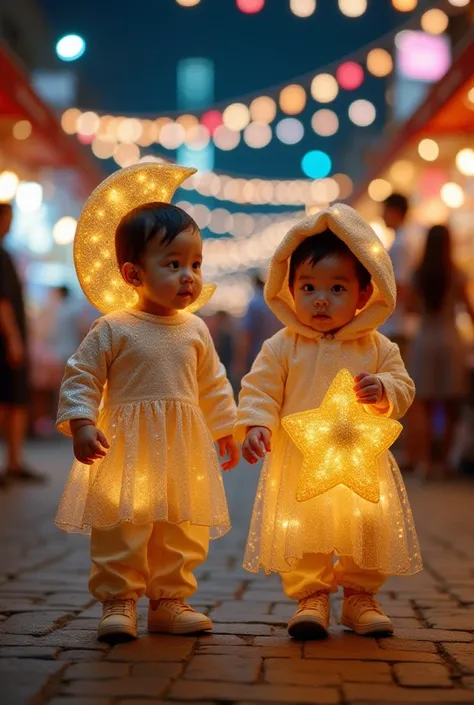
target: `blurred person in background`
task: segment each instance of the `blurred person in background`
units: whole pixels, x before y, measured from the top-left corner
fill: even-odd
[[[409,201],[405,195],[398,193],[393,193],[383,201],[382,214],[386,227],[394,232],[394,241],[389,251],[394,273],[397,292],[397,302],[395,310],[388,320],[379,328],[379,332],[398,345],[403,361],[407,365],[408,340],[407,295],[413,271],[413,259],[406,229],[406,224],[409,208]],[[414,452],[415,438],[414,430],[415,420],[413,406],[406,415],[404,429],[394,448],[401,471],[412,470],[414,465]]]
[[[79,346],[84,336],[82,329],[82,306],[80,301],[73,295],[68,287],[64,285],[51,289],[45,306],[32,322],[32,352],[35,362],[32,372],[32,386],[34,391],[33,428],[38,436],[48,437],[55,433],[55,420],[58,398],[58,393],[66,362]]]
[[[407,340],[406,299],[412,272],[411,254],[407,239],[405,227],[409,206],[408,200],[403,194],[393,193],[384,201],[382,215],[387,228],[393,230],[395,238],[389,253],[392,262],[397,290],[397,304],[394,312],[387,321],[379,330],[393,342],[399,346],[404,362],[407,350]]]
[[[3,246],[3,242],[11,227],[13,215],[12,206],[8,203],[0,203],[0,427],[6,443],[6,468],[0,475],[0,485],[4,486],[9,481],[43,482],[45,477],[24,465],[23,450],[27,430],[30,399],[27,340],[27,327],[22,284],[11,256]]]
[[[427,480],[437,471],[445,475],[449,474],[448,460],[453,442],[455,427],[462,404],[467,395],[469,386],[466,350],[456,325],[456,312],[459,305],[464,305],[474,323],[474,308],[468,296],[466,275],[454,265],[452,254],[452,240],[450,230],[445,225],[435,225],[428,231],[423,259],[413,276],[410,296],[411,304],[420,314],[420,328],[411,346],[409,370],[416,384],[418,406],[421,411],[422,430],[417,439],[420,477]],[[436,411],[440,405],[443,412],[443,431],[441,437],[437,463],[433,463],[434,420]]]
[[[250,369],[264,342],[281,329],[282,325],[266,303],[264,296],[265,280],[259,273],[254,276],[254,293],[249,303],[247,312],[243,319],[237,338],[234,365],[234,378],[239,387],[241,379]]]
[[[226,311],[220,310],[216,312],[212,335],[215,347],[220,360],[226,369],[227,375],[231,377],[233,367],[234,349],[236,337],[236,330],[234,320],[232,316]],[[230,379],[233,388],[235,380]]]

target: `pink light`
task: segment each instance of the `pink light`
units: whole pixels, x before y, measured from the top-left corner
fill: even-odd
[[[336,79],[341,87],[346,90],[355,90],[362,85],[364,78],[364,70],[360,65],[351,61],[349,61],[342,64],[336,71]]]
[[[201,117],[201,124],[205,126],[208,130],[211,135],[212,136],[218,127],[223,124],[223,121],[221,112],[217,110],[211,110],[204,113]]]
[[[82,144],[85,145],[91,144],[93,142],[95,135],[83,135],[79,133],[76,136],[78,141]]]
[[[397,49],[397,70],[402,77],[414,80],[425,81],[430,83],[438,81],[445,75],[451,64],[451,57],[449,41],[446,37],[430,35],[423,32],[406,30],[399,33],[395,41]]]
[[[237,8],[242,12],[248,14],[255,14],[259,12],[263,9],[266,0],[236,0]]]
[[[419,191],[422,198],[431,198],[436,197],[439,195],[441,188],[448,180],[448,175],[445,170],[432,168],[423,169],[420,180]]]

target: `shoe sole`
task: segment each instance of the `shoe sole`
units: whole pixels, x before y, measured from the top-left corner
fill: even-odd
[[[114,626],[104,627],[98,628],[98,640],[109,643],[122,643],[132,641],[137,639],[137,628],[127,627],[118,628]]]
[[[288,625],[288,632],[290,636],[298,640],[310,640],[323,639],[328,636],[328,630],[325,625],[317,621],[306,618],[297,619],[297,617],[292,623]]]
[[[388,625],[385,623],[366,625],[354,623],[349,620],[345,619],[341,619],[341,624],[355,632],[357,634],[363,636],[376,635],[384,634],[389,635],[393,634],[394,630],[393,625]]]
[[[148,632],[153,633],[163,633],[179,635],[192,634],[212,630],[213,625],[210,620],[207,619],[193,625],[192,627],[184,625],[176,625],[172,626],[168,625],[148,624]]]

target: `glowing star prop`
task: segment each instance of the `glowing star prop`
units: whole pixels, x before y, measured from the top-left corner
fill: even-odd
[[[149,162],[138,164],[119,170],[103,181],[93,192],[85,204],[78,222],[74,242],[74,259],[76,271],[82,290],[92,305],[103,313],[108,313],[132,307],[137,303],[137,295],[134,289],[126,284],[121,275],[115,255],[115,231],[123,216],[135,208],[151,202],[170,202],[177,188],[190,176],[195,173],[195,169],[175,165]],[[204,285],[199,298],[185,310],[192,312],[196,311],[208,302],[216,288],[214,284]]]
[[[380,489],[378,479],[377,460],[394,442],[402,430],[401,424],[389,418],[369,414],[357,400],[353,390],[354,380],[349,371],[343,368],[333,380],[319,408],[286,416],[281,423],[292,440],[303,454],[303,463],[296,493],[297,501],[305,501],[322,494],[340,484],[344,485],[361,497],[375,504],[380,500]]]

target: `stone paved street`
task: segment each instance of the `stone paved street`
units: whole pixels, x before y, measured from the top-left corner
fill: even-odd
[[[333,604],[335,617],[330,640],[301,644],[289,639],[284,626],[294,606],[284,598],[277,576],[249,575],[240,566],[257,474],[255,469],[244,465],[225,478],[234,526],[232,533],[214,544],[208,561],[199,572],[200,588],[192,603],[208,613],[214,621],[214,633],[200,638],[148,636],[145,630],[145,600],[140,605],[140,640],[110,648],[95,641],[95,629],[100,610],[87,591],[88,545],[84,537],[67,535],[56,529],[51,520],[69,467],[71,451],[68,443],[54,442],[29,447],[30,461],[52,476],[48,487],[12,487],[0,494],[0,705],[134,705],[236,703],[341,703],[362,705],[372,703],[474,703],[474,483],[435,484],[421,487],[409,482],[409,490],[423,548],[426,570],[412,579],[393,578],[385,587],[380,599],[396,624],[396,636],[385,639],[360,638],[337,626],[338,601]]]

